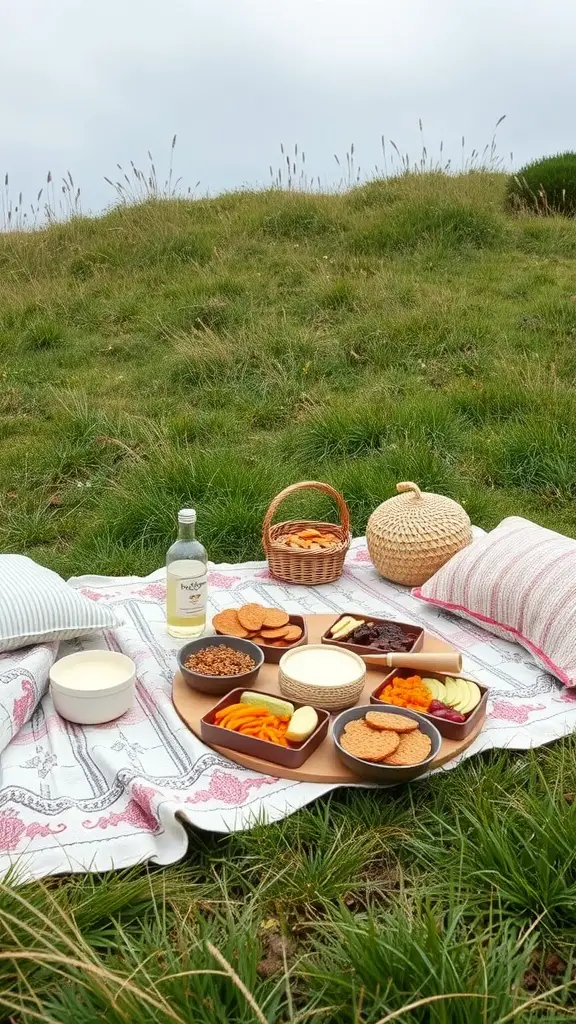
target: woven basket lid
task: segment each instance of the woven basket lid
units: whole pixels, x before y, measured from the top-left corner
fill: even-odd
[[[445,496],[421,491],[413,481],[396,484],[399,494],[382,503],[370,516],[366,533],[369,552],[374,565],[384,577],[394,582],[412,586],[420,585],[428,579],[459,550],[472,541],[470,518],[460,504]]]

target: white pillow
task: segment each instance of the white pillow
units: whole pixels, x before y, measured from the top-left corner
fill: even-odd
[[[424,584],[412,591],[414,596],[469,620],[499,637],[522,645],[544,669],[552,673],[568,687],[576,687],[576,541],[519,517],[508,517],[489,533],[458,553]]]
[[[0,652],[27,646],[44,641],[70,639],[99,630],[116,626],[118,622],[112,611],[106,605],[87,599],[69,586],[57,573],[39,565],[27,557],[14,554],[1,554],[0,559]]]

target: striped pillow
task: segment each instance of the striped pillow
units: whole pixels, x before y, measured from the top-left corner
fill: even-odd
[[[1,554],[0,559],[0,652],[27,646],[43,641],[70,639],[119,624],[110,608],[86,598],[73,589],[56,573],[39,565],[27,557],[15,554]]]
[[[537,525],[520,517],[510,517],[502,521],[497,528],[458,553],[427,582],[412,592],[414,596],[472,621],[503,639],[517,642],[529,651],[536,662],[568,686],[576,686],[576,541]]]

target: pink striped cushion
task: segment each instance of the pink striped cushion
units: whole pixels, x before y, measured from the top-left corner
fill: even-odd
[[[458,553],[427,582],[412,592],[414,596],[477,623],[490,632],[504,639],[516,641],[526,648],[538,663],[568,686],[576,686],[576,541],[537,525],[520,517],[510,517],[502,521],[497,528]]]

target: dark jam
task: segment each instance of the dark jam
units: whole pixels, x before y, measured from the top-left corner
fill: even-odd
[[[392,622],[378,624],[371,622],[365,622],[345,638],[347,642],[389,652],[411,651],[419,635],[418,630],[411,631]]]

